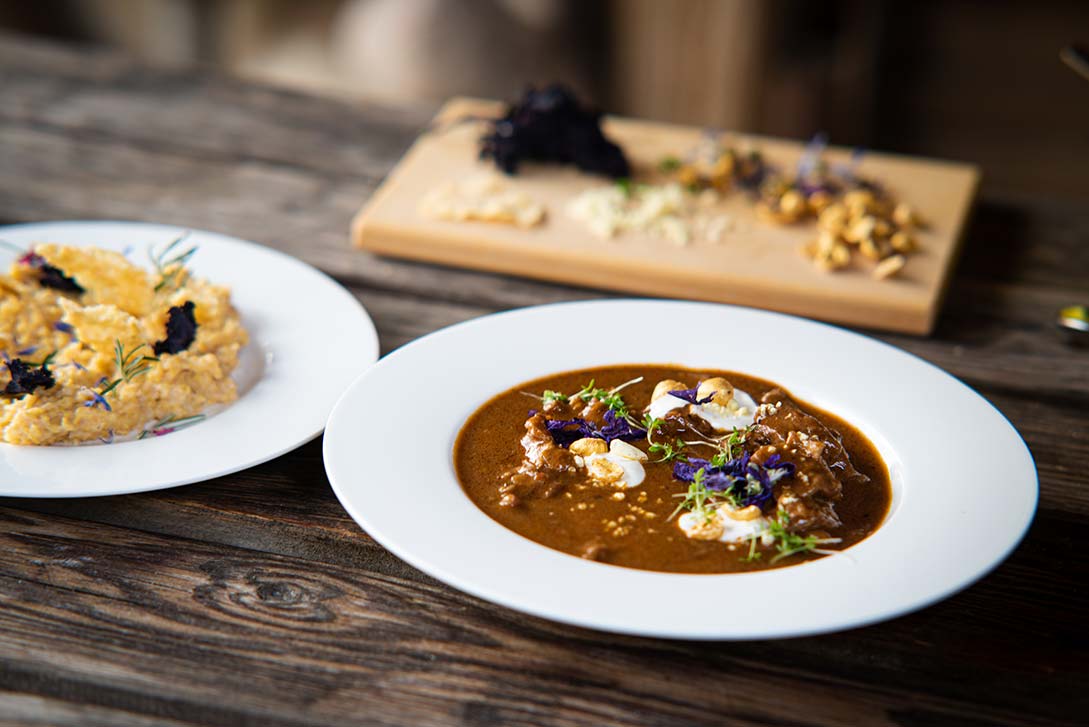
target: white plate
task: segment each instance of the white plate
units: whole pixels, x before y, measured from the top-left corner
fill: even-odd
[[[324,437],[324,459],[332,487],[349,513],[377,541],[417,568],[464,591],[509,607],[557,621],[614,632],[690,639],[752,639],[812,634],[862,625],[921,608],[970,584],[999,563],[1023,536],[1035,509],[1037,490],[1034,462],[1019,435],[998,411],[952,376],[900,350],[854,333],[789,316],[722,305],[655,301],[606,301],[545,306],[495,315],[447,328],[399,349],[362,375],[335,406]],[[843,553],[788,568],[744,574],[694,575],[639,571],[578,559],[525,539],[490,519],[463,494],[452,468],[453,442],[464,420],[489,397],[532,378],[583,367],[630,363],[667,363],[733,370],[777,381],[804,400],[842,416],[868,434],[889,465],[894,495],[889,517],[874,535]]]
[[[190,264],[195,274],[231,288],[233,301],[250,336],[235,374],[240,399],[202,422],[160,437],[96,445],[39,447],[0,444],[0,495],[21,497],[76,497],[132,493],[203,481],[265,462],[318,436],[335,401],[350,382],[378,358],[378,339],[370,318],[354,297],[328,276],[291,257],[265,247],[214,233],[192,230],[186,243],[200,247]],[[148,245],[164,246],[187,228],[140,223],[83,221],[0,226],[0,239],[25,248],[39,241],[128,251],[134,262],[145,263]],[[14,255],[0,250],[0,263],[5,267]]]

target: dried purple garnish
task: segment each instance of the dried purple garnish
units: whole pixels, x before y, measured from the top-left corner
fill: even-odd
[[[611,410],[607,410],[604,415],[604,424],[599,427],[584,419],[578,417],[567,420],[546,420],[546,426],[558,446],[567,447],[574,441],[584,438],[596,438],[610,441],[617,439],[628,441],[636,440],[645,436],[646,431],[634,426],[627,420],[618,416]]]
[[[61,321],[58,321],[53,324],[53,328],[57,331],[73,336],[75,335],[75,330],[73,326],[65,322]]]
[[[19,258],[20,263],[28,265],[39,271],[39,284],[44,287],[81,295],[86,290],[72,277],[67,275],[59,268],[50,264],[41,256],[31,251]]]
[[[166,327],[166,338],[154,344],[153,350],[156,355],[161,355],[165,353],[174,354],[187,350],[195,338],[197,329],[194,313],[195,305],[192,301],[187,301],[181,306],[174,306],[169,309]]]
[[[36,388],[50,389],[56,384],[52,373],[48,368],[48,361],[38,365],[31,364],[17,358],[5,363],[11,375],[11,379],[4,388],[3,393],[9,396],[20,396],[33,393]]]
[[[713,398],[713,394],[699,400],[697,394],[698,386],[690,389],[672,390],[667,393],[673,396],[685,400],[691,404],[702,405],[710,402]]]
[[[519,102],[509,107],[504,116],[494,121],[491,132],[481,139],[480,159],[492,158],[502,171],[511,175],[516,174],[521,161],[535,161],[572,164],[584,171],[616,179],[630,177],[630,166],[621,148],[606,138],[600,128],[601,112],[581,105],[570,90],[561,85],[552,85],[542,89],[529,88]]]
[[[707,490],[732,495],[739,507],[754,505],[762,508],[772,497],[774,483],[793,474],[795,469],[792,463],[782,461],[778,455],[772,455],[761,465],[750,461],[750,454],[746,452],[718,467],[707,460],[696,458],[674,463],[673,474],[676,479],[692,483],[698,471],[703,470],[703,483]]]

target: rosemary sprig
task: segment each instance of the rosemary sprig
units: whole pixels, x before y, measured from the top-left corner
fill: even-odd
[[[154,289],[157,293],[165,288],[174,286],[179,276],[184,270],[185,266],[199,248],[195,245],[183,251],[175,252],[178,247],[190,236],[191,232],[187,231],[172,241],[160,252],[156,253],[152,247],[148,251],[152,263],[160,278],[159,282]]]
[[[148,344],[141,344],[127,352],[119,339],[115,339],[115,364],[121,376],[107,383],[97,392],[100,397],[104,397],[115,389],[120,383],[129,381],[150,371],[153,363],[158,362],[159,358],[138,353],[141,349],[146,348]]]
[[[138,435],[137,439],[141,440],[151,436],[161,436],[192,425],[204,420],[207,416],[203,414],[199,414],[191,416],[179,418],[172,415],[166,417],[156,422],[149,427],[145,429]]]

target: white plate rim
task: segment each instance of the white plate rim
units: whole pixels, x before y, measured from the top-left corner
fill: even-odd
[[[0,444],[0,497],[64,498],[106,496],[152,491],[201,482],[256,466],[293,450],[321,435],[329,412],[347,384],[378,358],[379,342],[374,323],[361,303],[331,276],[284,252],[233,236],[189,226],[138,221],[105,219],[43,221],[0,226],[0,238],[19,244],[50,241],[122,249],[125,245],[112,243],[111,235],[120,239],[139,238],[158,245],[185,231],[200,249],[191,263],[197,275],[232,287],[232,298],[252,336],[242,356],[260,370],[237,401],[200,424],[163,436],[99,446],[61,447],[35,447]],[[347,356],[323,372],[328,376],[296,414],[276,426],[260,419],[275,411],[275,398],[288,393],[283,386],[320,351],[298,352],[286,345],[291,337],[302,343],[321,345],[317,337],[303,338],[307,330],[296,321],[271,328],[266,313],[284,313],[286,304],[269,296],[270,279],[255,283],[257,274],[210,272],[237,256],[263,268],[263,274],[290,275],[295,286],[307,286],[303,305],[313,307],[315,300],[332,308]],[[222,446],[210,455],[208,450],[229,435],[230,451]],[[72,486],[71,479],[77,471],[86,484]],[[182,450],[201,453],[196,457],[179,457]]]
[[[877,339],[835,326],[784,314],[723,304],[641,299],[610,299],[587,301],[569,301],[506,311],[455,324],[431,333],[386,356],[352,384],[331,413],[323,446],[326,471],[334,491],[352,518],[379,543],[416,568],[463,591],[513,609],[562,623],[622,634],[697,640],[743,640],[798,637],[858,627],[904,615],[938,602],[972,585],[1000,564],[1019,545],[1032,521],[1038,501],[1038,482],[1033,458],[1024,440],[1001,411],[961,381],[922,358]],[[389,518],[379,520],[351,488],[351,473],[345,469],[344,448],[338,443],[357,392],[421,348],[469,329],[540,312],[569,311],[607,314],[612,306],[669,307],[678,311],[714,311],[722,315],[781,322],[843,338],[895,357],[941,381],[987,413],[1016,449],[1011,458],[1019,462],[1021,478],[1013,511],[998,544],[988,548],[981,559],[938,586],[917,588],[893,605],[858,611],[818,623],[780,623],[770,626],[723,629],[716,625],[640,622],[597,616],[542,605],[479,577],[435,561],[434,549],[406,539],[405,533],[391,531]],[[760,573],[715,575],[661,574],[585,562],[529,541],[495,523],[471,504],[454,478],[452,483],[458,493],[480,517],[472,525],[488,529],[492,546],[511,548],[521,556],[532,551],[535,562],[550,560],[565,574],[586,567],[601,569],[594,574],[605,581],[631,580],[663,587],[682,581],[753,580],[759,592],[771,579],[796,580],[795,575],[813,573],[830,563],[844,560],[841,555],[798,566]],[[885,526],[877,533],[848,551],[849,556],[880,540],[903,503],[903,482],[898,482],[893,507]],[[695,367],[739,369],[731,365],[675,359],[633,359],[621,356],[611,364],[674,362]],[[880,434],[863,428],[892,466],[899,463]],[[801,398],[836,411],[800,391],[798,386],[755,370],[750,372],[782,383]],[[496,386],[495,393],[543,374],[533,370]],[[460,548],[455,541],[445,541],[442,549]],[[483,398],[473,403],[466,415],[484,402]],[[583,368],[575,364],[555,371]]]

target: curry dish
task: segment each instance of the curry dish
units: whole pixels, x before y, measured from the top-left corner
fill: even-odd
[[[186,249],[181,238],[151,256],[152,270],[136,265],[123,254],[99,248],[42,244],[23,252],[0,282],[0,439],[11,444],[42,445],[111,442],[116,437],[159,436],[201,420],[209,407],[233,402],[238,396],[231,374],[248,337],[226,289],[190,275],[186,266],[196,247]]]
[[[616,565],[658,571],[701,573],[740,572],[782,567],[825,556],[861,541],[879,528],[890,507],[891,489],[887,467],[866,435],[838,417],[801,402],[772,382],[736,373],[651,365],[623,365],[567,372],[529,382],[492,398],[470,417],[457,438],[454,454],[455,471],[466,493],[485,513],[511,530],[544,545],[577,556]]]

